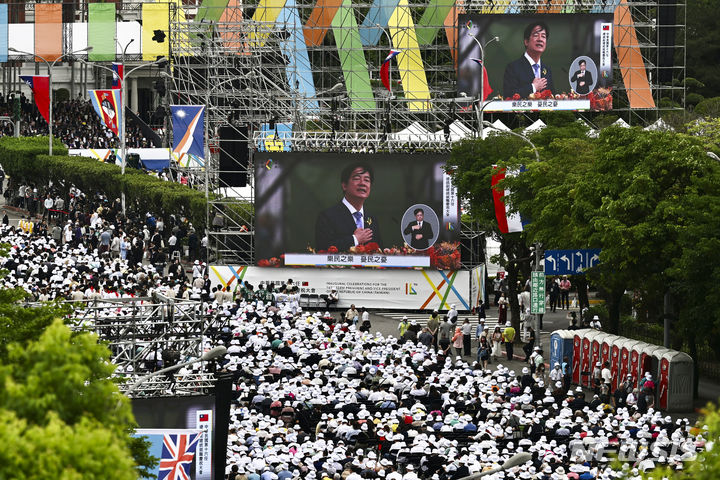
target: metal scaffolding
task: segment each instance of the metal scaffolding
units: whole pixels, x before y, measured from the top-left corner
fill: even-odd
[[[221,321],[203,311],[201,302],[172,299],[157,295],[153,298],[130,298],[90,300],[80,307],[76,307],[69,319],[71,327],[78,331],[89,331],[97,334],[100,340],[106,343],[111,352],[112,363],[118,366],[114,375],[126,381],[119,383],[120,391],[126,391],[132,383],[147,373],[201,356],[208,342],[221,332]],[[208,392],[214,385],[214,372],[208,370],[204,364],[198,363],[196,369],[190,372],[156,377],[144,384],[141,390],[134,392],[134,396],[193,395]]]
[[[351,3],[347,0],[261,2],[230,1],[227,6],[215,10],[211,7],[190,8],[172,25],[173,81],[170,88],[173,101],[206,105],[209,146],[207,169],[197,175],[208,190],[208,224],[219,223],[209,234],[210,260],[215,263],[253,264],[253,152],[258,150],[281,151],[291,143],[293,151],[401,152],[422,151],[447,152],[451,147],[442,130],[458,119],[473,130],[478,128],[476,116],[458,107],[455,60],[458,25],[451,20],[461,13],[564,13],[612,12],[619,2],[614,0],[460,1],[451,3],[432,0],[378,7],[379,3]],[[630,12],[616,28],[635,31],[636,46],[616,48],[613,60],[615,95],[613,114],[623,116],[629,123],[650,124],[666,111],[684,109],[685,47],[685,0],[670,3],[655,1],[623,2]],[[654,108],[631,108],[632,85],[625,85],[622,80],[633,69],[642,69],[655,103]],[[412,144],[394,139],[392,134],[416,122],[434,134]],[[390,64],[390,93],[381,83],[378,71],[391,48],[400,48],[406,56]],[[485,113],[488,120],[498,118],[516,127],[538,114]],[[248,188],[236,189],[224,174],[238,171],[248,180]],[[673,8],[674,24],[658,26],[660,8]],[[677,41],[668,64],[668,47],[659,47],[669,32]],[[643,65],[630,65],[626,57],[640,51]],[[580,115],[592,125],[597,114],[584,112]],[[222,128],[234,134],[220,142]],[[239,142],[240,148],[232,148],[232,142]]]

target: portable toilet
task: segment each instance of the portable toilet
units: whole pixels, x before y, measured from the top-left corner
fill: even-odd
[[[614,391],[618,387],[620,376],[620,342],[622,341],[622,337],[618,337],[614,339],[610,345],[610,360],[612,380],[612,390]]]
[[[650,344],[643,342],[639,342],[632,346],[632,350],[629,351],[629,359],[628,374],[632,374],[635,379],[639,379],[641,374],[640,369],[640,358],[642,351],[649,347]]]
[[[657,383],[657,392],[659,408],[671,412],[688,411],[692,411],[693,407],[694,363],[692,358],[684,352],[670,351],[662,354],[660,358],[660,374]]]
[[[563,357],[567,356],[572,360],[573,352],[573,348],[574,332],[567,330],[556,330],[551,334],[550,345],[550,368],[553,368],[554,364],[557,363],[562,365]]]
[[[656,381],[659,377],[659,366],[661,354],[672,350],[670,350],[660,346],[652,344],[646,344],[646,346],[640,350],[640,356],[637,373],[637,378],[641,378],[646,372],[650,372]],[[659,352],[656,357],[655,352]]]
[[[592,360],[591,339],[587,336],[590,331],[583,331],[582,337],[580,371],[580,380],[579,384],[587,386],[592,372],[591,371],[592,367],[591,364]]]
[[[575,329],[573,337],[573,343],[572,370],[572,384],[580,384],[580,369],[582,346],[582,336]]]
[[[620,350],[618,378],[624,380],[628,374],[632,376],[632,382],[633,386],[636,385],[637,380],[636,373],[630,370],[630,366],[631,354],[635,345],[642,342],[631,339],[621,339],[618,343]]]
[[[592,387],[592,373],[596,367],[596,363],[600,360],[600,345],[598,338],[604,337],[606,334],[597,330],[592,330],[587,333],[585,338],[589,340],[590,344],[589,349],[590,353],[587,371],[590,373],[587,376],[583,375],[583,385],[590,387]]]

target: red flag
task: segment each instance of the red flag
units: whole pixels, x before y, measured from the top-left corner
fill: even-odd
[[[49,80],[49,76],[45,75],[41,75],[39,76],[21,76],[20,78],[31,88],[38,110],[49,125],[49,107],[50,103]]]
[[[386,89],[391,91],[389,75],[389,71],[390,61],[396,56],[400,53],[400,50],[395,49],[391,49],[390,52],[384,61],[382,65],[380,70],[380,74],[381,80]]]
[[[475,58],[471,58],[471,60],[478,64],[482,66],[483,76],[483,86],[482,90],[483,90],[482,100],[485,101],[490,94],[494,91],[490,85],[488,76],[487,71],[485,67],[482,63],[481,59]]]

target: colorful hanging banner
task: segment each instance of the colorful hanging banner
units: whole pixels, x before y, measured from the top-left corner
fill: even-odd
[[[120,127],[122,123],[121,118],[121,94],[120,90],[114,89],[108,90],[88,90],[90,99],[94,108],[104,125],[114,133],[119,138],[121,138]]]
[[[173,154],[178,155],[181,159],[183,155],[190,155],[200,158],[204,158],[204,106],[190,105],[170,105],[173,131]]]
[[[112,62],[112,68],[113,74],[111,88],[114,89],[121,89],[122,83],[124,76],[124,65],[120,63]]]
[[[49,125],[49,107],[50,103],[49,92],[49,76],[45,75],[41,75],[39,76],[20,76],[20,79],[25,82],[32,91],[38,110]]]

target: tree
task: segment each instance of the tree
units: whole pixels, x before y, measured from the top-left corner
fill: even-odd
[[[6,421],[0,429],[0,438],[8,440],[0,461],[0,478],[83,478],[124,479],[149,474],[156,460],[148,456],[146,442],[129,436],[136,425],[127,398],[121,395],[111,375],[116,367],[110,363],[110,352],[104,345],[99,344],[95,335],[88,333],[73,334],[60,320],[55,320],[34,340],[10,343],[7,347],[7,355],[0,365],[0,413]]]
[[[448,171],[452,174],[454,183],[458,189],[459,194],[468,205],[468,212],[472,220],[479,228],[499,241],[501,254],[506,259],[500,263],[506,268],[509,293],[511,320],[513,327],[519,330],[520,313],[517,298],[516,283],[522,267],[529,272],[530,252],[521,233],[501,234],[498,229],[493,203],[491,184],[493,165],[509,162],[524,150],[527,145],[520,139],[503,135],[490,135],[484,140],[468,140],[456,145],[453,149],[448,165]]]
[[[680,212],[696,187],[695,180],[707,173],[709,159],[699,141],[689,136],[667,132],[646,132],[639,129],[608,128],[596,140],[573,138],[554,140],[544,149],[543,162],[532,165],[524,174],[507,180],[514,204],[533,221],[526,227],[528,239],[551,245],[559,239],[567,245],[576,248],[602,248],[601,264],[587,273],[592,281],[606,291],[610,320],[609,331],[617,332],[620,314],[620,303],[625,289],[641,289],[661,295],[672,286],[668,270],[674,259],[681,255],[679,241],[686,226],[678,222]],[[711,223],[705,225],[704,235],[712,237]]]
[[[687,33],[686,31],[687,44],[685,50],[687,57],[687,76],[698,80],[705,86],[697,91],[706,97],[715,96],[720,89],[720,64],[716,61],[720,54],[720,17],[716,14],[720,5],[719,0],[694,0],[691,8],[686,8]]]

